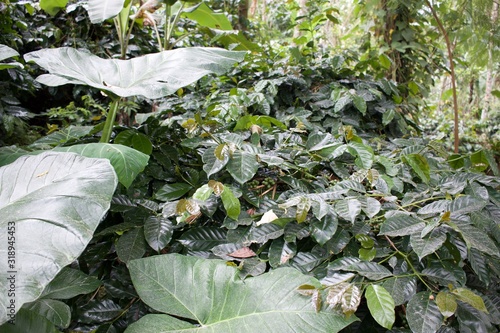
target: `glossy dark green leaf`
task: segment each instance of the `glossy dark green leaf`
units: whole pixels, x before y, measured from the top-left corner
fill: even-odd
[[[366,114],[367,107],[366,102],[362,96],[356,95],[351,95],[352,101],[354,105],[359,112],[364,115]]]
[[[295,291],[298,287],[305,284],[319,285],[318,281],[289,268],[281,268],[243,281],[236,277],[236,269],[219,260],[206,260],[173,254],[140,259],[132,261],[129,266],[134,285],[143,301],[161,314],[147,315],[128,327],[125,333],[162,332],[174,332],[182,329],[187,333],[203,332],[207,329],[215,333],[253,333],[257,331],[268,332],[310,331],[321,332],[337,332],[355,320],[354,316],[348,319],[328,311],[316,312],[310,304],[310,299]],[[172,317],[190,319],[199,325]],[[214,302],[215,299],[226,300],[223,302]]]
[[[382,282],[382,286],[390,293],[394,300],[396,306],[406,303],[410,299],[416,294],[417,288],[417,282],[415,277],[396,277],[398,276],[389,278]]]
[[[173,233],[174,227],[171,221],[167,219],[162,216],[151,216],[145,220],[144,227],[144,236],[148,244],[156,251],[160,251],[167,246],[171,239]]]
[[[388,269],[383,266],[373,262],[360,261],[350,265],[346,267],[346,270],[354,271],[361,275],[366,277],[372,280],[377,280],[385,278],[392,276],[392,273]]]
[[[439,249],[443,245],[446,240],[446,234],[444,229],[440,229],[435,229],[429,234],[423,237],[422,238],[420,232],[415,233],[411,235],[410,239],[410,243],[413,249],[418,256],[421,261],[425,256],[433,253]]]
[[[134,130],[126,130],[119,133],[114,139],[114,143],[123,145],[131,147],[147,155],[151,155],[153,148],[152,144],[149,138],[145,134],[138,132]]]
[[[392,297],[388,291],[383,287],[379,285],[369,285],[365,291],[365,296],[369,310],[374,319],[384,328],[391,329],[395,321],[395,312],[394,310],[395,306],[394,301]]]
[[[471,162],[474,169],[479,172],[483,172],[484,171],[488,168],[489,164],[488,157],[487,159],[486,154],[483,150],[479,150],[479,151],[472,153],[470,157]]]
[[[431,293],[426,291],[416,294],[408,303],[406,312],[407,316],[407,320],[410,328],[414,333],[430,333],[437,332],[443,321],[443,317]]]
[[[466,303],[459,302],[456,314],[459,324],[460,329],[460,333],[467,333],[490,332],[495,332],[486,313],[483,312],[476,309],[472,306]]]
[[[222,244],[227,243],[226,235],[226,231],[221,228],[215,227],[210,227],[206,226],[204,227],[199,227],[193,228],[182,234],[177,240],[178,241],[189,249],[199,251],[207,251],[218,245]]]
[[[226,166],[227,170],[231,175],[238,183],[243,184],[253,178],[256,173],[258,169],[259,165],[256,154],[254,154],[244,151],[237,150],[233,154],[229,160]]]
[[[180,198],[192,189],[192,186],[186,183],[174,183],[172,184],[166,184],[159,189],[155,194],[155,199],[163,201],[172,201]]]
[[[123,311],[120,306],[113,301],[109,299],[103,300],[92,300],[80,308],[78,310],[78,317],[80,322],[91,324],[107,322],[112,320],[118,317]]]
[[[500,258],[500,254],[498,248],[488,235],[483,231],[471,225],[463,223],[455,223],[456,228],[461,234],[463,238],[466,243],[468,248],[474,248],[480,251],[495,257]]]
[[[473,212],[478,211],[485,207],[487,203],[486,201],[466,195],[467,196],[460,196],[455,199],[451,202],[449,210],[453,215],[457,216]]]
[[[86,275],[82,271],[65,267],[59,273],[45,288],[40,298],[65,299],[69,299],[81,294],[87,294],[93,292],[102,284],[101,281],[94,277]]]
[[[379,235],[385,235],[393,237],[396,236],[404,236],[419,232],[426,226],[425,222],[421,219],[414,217],[410,215],[402,214],[398,214],[388,218],[382,223],[380,227],[380,231]]]
[[[287,264],[289,261],[295,254],[297,250],[296,248],[296,244],[286,242],[281,236],[280,238],[274,239],[271,243],[269,250],[269,264],[274,268]]]
[[[145,254],[147,245],[144,237],[144,231],[142,227],[132,229],[124,233],[118,240],[116,244],[116,251],[119,259],[126,263],[131,260],[141,258]]]
[[[360,201],[356,199],[344,199],[337,201],[335,204],[335,212],[341,217],[353,223],[358,215],[362,212],[361,211],[362,206]]]
[[[473,248],[468,250],[468,259],[471,266],[474,271],[482,282],[486,284],[487,287],[490,283],[490,273],[486,262],[485,257],[480,251]]]
[[[367,170],[371,168],[374,160],[374,155],[373,151],[371,147],[357,142],[350,142],[347,147],[352,156],[356,156],[356,164],[362,168]]]
[[[207,178],[214,174],[220,171],[225,167],[229,160],[229,149],[222,154],[223,159],[218,158],[216,155],[216,147],[209,147],[204,151],[202,158],[204,164],[203,169],[207,174]]]
[[[338,224],[338,220],[336,214],[328,213],[320,220],[315,219],[311,224],[312,228],[311,234],[318,244],[323,245],[331,239],[337,230]]]
[[[71,318],[71,311],[69,306],[61,301],[49,299],[40,299],[30,304],[25,308],[37,313],[46,318],[56,326],[63,328],[67,328],[70,324]]]

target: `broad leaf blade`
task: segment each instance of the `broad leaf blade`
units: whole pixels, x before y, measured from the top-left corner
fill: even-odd
[[[57,300],[47,299],[40,299],[26,307],[28,309],[37,313],[48,319],[55,325],[59,327],[66,328],[69,326],[71,319],[71,314],[70,307],[66,304],[62,302]]]
[[[124,6],[125,0],[88,0],[88,7],[87,9],[89,17],[92,23],[96,24],[102,22],[107,19],[112,18],[119,14]]]
[[[404,236],[412,234],[421,231],[426,225],[424,221],[418,218],[408,215],[403,214],[399,214],[387,218],[385,222],[383,222],[381,226],[379,235],[385,235],[393,237],[396,236]]]
[[[77,295],[91,293],[101,285],[100,281],[94,277],[89,276],[83,273],[82,271],[65,267],[61,271],[47,286],[44,290],[41,296],[43,298],[64,299],[68,299],[77,296]]]
[[[237,333],[306,331],[323,332],[337,332],[355,320],[354,315],[348,319],[330,312],[320,311],[318,314],[310,304],[310,300],[294,291],[300,286],[305,284],[318,285],[318,281],[289,268],[278,269],[243,281],[237,278],[237,269],[228,266],[225,262],[217,260],[207,260],[173,254],[140,259],[130,262],[129,267],[134,285],[143,301],[156,310],[166,314],[154,317],[162,321],[162,332],[174,332],[182,328],[184,332],[202,332]],[[153,332],[157,326],[150,320],[149,315],[127,328],[126,333]],[[168,316],[167,314],[198,321],[202,326],[198,327]]]
[[[395,307],[394,300],[387,290],[383,287],[378,285],[369,285],[366,290],[365,295],[367,302],[368,307],[374,319],[384,328],[391,329],[393,324],[395,320],[395,316],[394,307]]]
[[[117,144],[97,143],[91,143],[89,144],[83,144],[66,147],[58,147],[53,150],[55,151],[68,152],[74,152],[86,157],[105,158],[109,160],[114,168],[120,182],[127,188],[130,186],[137,175],[144,170],[149,160],[149,156],[138,151],[132,148]]]
[[[407,321],[412,332],[421,333],[432,333],[437,331],[441,325],[443,320],[443,317],[430,292],[425,291],[417,294],[408,302],[407,311]]]
[[[227,170],[231,175],[238,183],[243,184],[253,178],[257,171],[259,166],[256,155],[245,151],[238,151],[240,150],[234,152],[233,156],[230,159],[226,166]]]
[[[0,290],[7,290],[7,271],[16,270],[16,305],[19,309],[24,303],[33,301],[39,297],[43,290],[62,268],[70,263],[80,255],[90,241],[97,226],[109,208],[111,199],[116,186],[116,175],[108,160],[87,158],[73,154],[48,152],[35,156],[23,156],[7,166],[0,168],[0,242],[7,244],[7,226],[15,226],[16,250],[16,261],[14,267],[7,265],[7,247],[0,248],[1,268]],[[7,319],[7,292],[0,295],[0,321],[4,323]]]
[[[69,83],[90,86],[113,94],[121,97],[142,96],[152,99],[160,98],[175,92],[180,88],[193,83],[209,73],[222,74],[235,63],[244,59],[245,52],[229,51],[217,48],[205,48],[201,47],[183,48],[151,54],[127,60],[115,59],[103,59],[84,51],[63,47],[64,48],[44,49],[28,53],[24,56],[26,61],[33,61],[48,71],[51,74],[45,74],[37,78],[39,82],[51,86],[57,86]]]

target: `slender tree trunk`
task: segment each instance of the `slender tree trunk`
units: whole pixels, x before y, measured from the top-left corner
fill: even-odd
[[[299,7],[298,16],[305,16],[307,12],[307,4],[306,6],[307,0],[299,0]],[[299,37],[300,35],[299,25],[296,21],[296,27],[295,25],[293,37],[294,39]]]
[[[484,101],[482,110],[481,115],[481,121],[485,121],[488,117],[490,107],[490,103],[492,98],[492,91],[494,79],[492,74],[494,65],[493,56],[493,50],[494,46],[493,39],[493,31],[490,31],[490,39],[488,47],[488,62],[486,76],[485,90]],[[492,8],[491,19],[492,26],[495,26],[498,20],[498,15],[499,3],[495,1]]]
[[[254,17],[258,7],[258,0],[251,0],[251,4],[250,4],[248,12],[248,16],[249,18],[253,18]]]
[[[437,25],[443,36],[445,40],[447,48],[448,56],[450,64],[450,71],[452,87],[453,96],[454,116],[454,152],[457,153],[459,152],[459,111],[457,95],[456,82],[456,78],[454,66],[454,59],[452,45],[447,32],[437,14],[433,6],[429,0],[426,0],[426,3],[436,21]]]

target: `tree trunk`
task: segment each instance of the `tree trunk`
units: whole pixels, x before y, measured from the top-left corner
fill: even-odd
[[[297,16],[305,16],[307,12],[307,4],[306,6],[307,0],[299,0],[299,12],[298,10]],[[299,24],[300,23],[296,22],[296,27],[295,25],[293,37],[294,39],[299,37],[300,35]]]
[[[488,62],[486,74],[485,90],[484,101],[482,110],[481,115],[481,121],[486,121],[490,107],[490,103],[492,98],[492,92],[494,79],[492,74],[494,65],[493,56],[493,50],[494,46],[493,39],[493,31],[490,31],[490,39],[488,47]],[[491,17],[492,26],[495,26],[498,20],[498,16],[499,2],[493,2]]]
[[[253,18],[254,17],[258,7],[258,0],[251,0],[251,4],[250,4],[248,12],[248,16],[249,18]]]
[[[450,71],[452,87],[453,96],[454,118],[454,152],[457,153],[459,152],[459,111],[457,95],[456,82],[456,78],[454,66],[454,57],[453,53],[452,44],[449,38],[447,31],[444,27],[434,7],[431,3],[430,0],[426,0],[426,3],[436,21],[437,25],[443,36],[445,40],[447,48],[448,57],[450,64]]]

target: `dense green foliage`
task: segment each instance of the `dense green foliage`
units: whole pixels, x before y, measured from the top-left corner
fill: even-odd
[[[31,1],[1,6],[1,29],[14,38],[0,40],[11,48],[0,47],[0,83],[6,87],[0,98],[0,126],[3,146],[0,150],[0,225],[2,245],[7,243],[9,221],[17,224],[19,274],[18,291],[39,283],[28,297],[18,298],[15,324],[4,323],[0,330],[4,332],[69,332],[257,332],[497,332],[500,327],[500,177],[494,150],[464,150],[452,155],[442,135],[423,136],[416,111],[422,102],[410,81],[396,82],[380,75],[391,60],[367,48],[361,59],[351,52],[333,53],[314,44],[318,28],[335,19],[336,11],[317,5],[294,45],[276,45],[272,30],[255,44],[256,32],[233,31],[226,15],[190,1],[166,1],[154,15],[164,15],[151,29],[142,24],[150,17],[128,1],[115,8],[100,8],[101,1],[89,1],[89,7],[98,6],[89,16],[83,7],[71,4],[66,13],[48,6],[55,1],[40,2],[52,17],[34,8]],[[95,163],[103,169],[84,169],[75,174],[66,164],[44,164],[46,158]],[[56,259],[38,269],[22,267],[34,261],[25,258],[32,244],[43,257]],[[71,241],[48,244],[57,227],[79,239],[80,248],[72,249]],[[52,33],[41,30],[38,40],[13,22],[34,21]],[[82,225],[90,200],[99,200],[101,208],[83,232]],[[423,87],[429,79],[417,65],[411,69],[422,76],[414,81]],[[274,22],[285,26],[288,20],[301,20],[282,12]],[[28,115],[28,96],[36,101],[48,98]],[[405,62],[415,61],[414,51],[399,55]],[[2,250],[2,282],[8,269]],[[425,126],[444,126],[431,119],[424,119]],[[0,303],[5,310],[10,299],[2,293]],[[399,26],[403,38],[410,25]],[[232,51],[204,47],[222,46]],[[27,191],[26,201],[17,197]],[[86,47],[92,54],[75,48]]]

